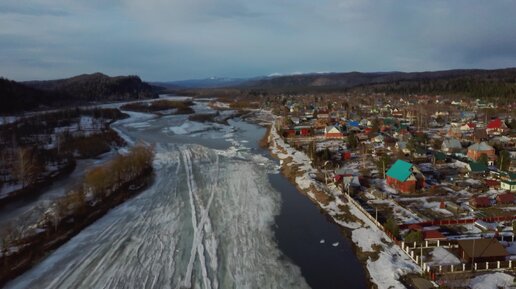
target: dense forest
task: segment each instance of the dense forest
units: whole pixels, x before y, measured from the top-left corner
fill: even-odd
[[[209,96],[255,97],[261,95],[294,94],[346,93],[352,94],[371,93],[380,93],[401,95],[424,94],[446,94],[461,95],[476,98],[495,99],[502,103],[513,101],[516,95],[516,67],[507,69],[487,70],[456,70],[425,72],[388,72],[366,73],[357,72],[341,73],[307,74],[272,77],[268,77],[250,80],[234,87],[204,89],[198,88],[168,89],[172,92],[184,95]]]
[[[13,81],[2,78],[0,78],[0,113],[12,113],[24,110],[30,110],[36,108],[41,105],[52,105],[65,97],[59,93],[52,93],[33,88]]]
[[[122,76],[112,77],[99,73],[85,74],[70,78],[64,79],[44,81],[31,81],[22,83],[0,78],[0,113],[7,114],[11,114],[27,110],[49,107],[58,107],[96,102],[157,98],[157,94],[154,87],[144,82],[137,76]]]

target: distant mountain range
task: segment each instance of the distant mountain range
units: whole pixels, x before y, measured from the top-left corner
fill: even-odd
[[[353,92],[400,94],[439,94],[444,93],[459,94],[474,97],[493,97],[513,102],[516,95],[516,68],[507,68],[494,70],[466,69],[425,72],[376,72],[366,73],[360,72],[299,74],[279,76],[266,76],[250,78],[211,78],[164,82],[154,82],[150,84],[142,81],[138,76],[123,76],[111,77],[101,73],[85,74],[69,78],[56,80],[17,82],[0,78],[0,113],[7,114],[47,107],[55,107],[123,100],[158,98],[158,92],[168,92],[189,95],[251,95],[285,93]]]
[[[419,72],[372,72],[368,73],[358,72],[336,73],[324,73],[302,74],[263,78],[255,80],[249,80],[242,85],[248,87],[284,89],[305,87],[320,88],[324,87],[329,88],[349,88],[353,87],[401,82],[427,82],[436,80],[464,78],[468,78],[472,80],[495,80],[513,82],[516,80],[516,68],[509,68],[505,69],[488,70],[472,69],[466,69],[439,71]]]
[[[93,74],[85,74],[69,78],[56,80],[17,82],[0,78],[0,113],[14,113],[25,110],[36,109],[42,107],[56,107],[70,105],[112,101],[155,98],[158,96],[154,88],[149,84],[144,82],[137,76],[121,76],[111,77],[98,72]]]
[[[238,86],[251,80],[247,78],[237,78],[215,77],[209,77],[211,78],[183,80],[163,82],[151,82],[151,84],[159,87],[170,88],[216,88],[227,87]]]

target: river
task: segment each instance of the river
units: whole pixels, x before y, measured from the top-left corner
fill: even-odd
[[[155,145],[156,155],[154,163],[157,176],[152,186],[140,194],[112,210],[55,251],[37,265],[6,285],[6,288],[248,288],[312,288],[316,289],[347,288],[366,288],[365,273],[353,253],[350,242],[340,232],[338,227],[334,224],[278,172],[278,162],[270,158],[268,152],[258,147],[258,141],[265,132],[263,128],[239,119],[230,120],[229,125],[191,122],[183,115],[157,117],[145,114],[131,113],[131,118],[117,122],[112,126],[131,143],[142,141]],[[194,110],[203,113],[212,111],[203,103],[197,103]]]

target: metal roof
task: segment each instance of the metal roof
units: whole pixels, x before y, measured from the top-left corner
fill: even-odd
[[[397,160],[386,173],[387,175],[388,176],[402,182],[406,181],[407,179],[412,173],[411,169],[413,165],[410,163],[406,162],[402,160]]]
[[[480,151],[484,151],[493,150],[493,147],[492,147],[485,142],[480,142],[482,143],[476,143],[468,147],[468,150]]]

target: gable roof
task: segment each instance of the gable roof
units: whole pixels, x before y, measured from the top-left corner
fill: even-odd
[[[325,133],[341,133],[341,131],[337,128],[334,126],[327,126],[325,129]]]
[[[508,254],[504,247],[497,241],[499,240],[492,238],[494,239],[474,239],[458,240],[458,245],[463,249],[465,254],[469,257],[476,257],[474,258],[483,257],[496,257],[507,256]]]
[[[447,138],[443,140],[442,147],[451,148],[462,148],[460,141],[455,138]]]
[[[485,151],[494,150],[494,148],[486,143],[487,142],[480,142],[482,143],[477,143],[473,144],[468,147],[468,150],[479,151]]]
[[[410,169],[414,166],[412,164],[402,160],[397,160],[386,173],[387,175],[388,176],[402,182],[406,181],[411,174],[412,174],[412,170]]]
[[[434,151],[433,156],[434,154],[435,159],[440,161],[445,160],[446,160],[446,155],[443,153],[439,151]]]
[[[497,199],[502,203],[514,203],[515,198],[514,194],[510,193],[502,193],[497,196]]]
[[[498,119],[491,120],[488,124],[486,128],[489,129],[493,129],[500,128],[502,127],[502,123],[501,119],[497,118]]]
[[[472,162],[467,165],[469,165],[469,169],[473,172],[481,172],[486,171],[488,167],[487,166],[486,164],[478,162]]]

